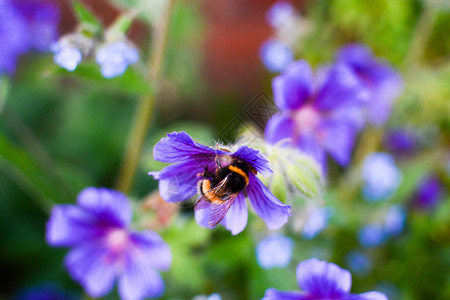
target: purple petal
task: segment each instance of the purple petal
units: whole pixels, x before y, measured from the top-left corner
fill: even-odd
[[[190,136],[186,132],[182,131],[183,132],[175,132],[167,134],[167,137],[161,139],[155,146],[153,152],[154,159],[163,162],[173,163],[188,160],[186,159],[198,158],[214,160],[215,154],[225,154],[225,152],[219,150],[215,150],[203,145],[194,142]]]
[[[125,195],[116,191],[103,188],[97,188],[91,187],[85,189],[78,194],[77,201],[78,205],[95,216],[98,217],[101,222],[109,225],[122,227],[127,225],[131,222],[132,216],[132,209],[129,201]]]
[[[364,66],[373,61],[373,55],[371,49],[364,45],[355,43],[353,44],[349,44],[345,46],[340,49],[337,55],[337,60],[344,63],[348,64],[353,68],[360,70],[364,68]]]
[[[177,202],[186,200],[193,196],[197,191],[197,184],[200,178],[196,175],[203,172],[206,166],[209,169],[213,169],[215,165],[214,159],[208,161],[203,159],[195,160],[191,159],[186,161],[174,164],[166,167],[159,172],[151,172],[148,174],[154,176],[155,179],[159,180],[159,189],[161,197],[168,202]]]
[[[266,290],[264,298],[261,299],[264,300],[305,300],[310,299],[304,293],[295,291],[279,291],[273,288],[269,288],[271,289]]]
[[[285,115],[281,113],[272,116],[270,120],[267,123],[265,129],[265,140],[269,143],[274,144],[282,140],[286,139],[288,143],[291,142],[287,139],[292,139],[294,136],[294,123],[292,119]]]
[[[392,106],[394,101],[400,94],[403,88],[403,83],[399,75],[392,73],[386,77],[384,82],[378,84],[372,91],[371,101],[369,102],[368,117],[369,121],[374,125],[379,127],[383,125],[388,119],[391,113]]]
[[[221,224],[234,235],[238,234],[244,230],[247,224],[248,216],[248,210],[243,193],[239,193],[233,204],[220,224]]]
[[[324,150],[315,136],[311,134],[303,134],[299,136],[298,143],[298,148],[316,160],[316,161],[321,167],[324,174],[326,173],[326,156]]]
[[[135,247],[134,252],[139,252],[139,258],[142,264],[150,265],[157,269],[162,271],[166,271],[170,268],[172,261],[172,255],[169,247],[164,241],[158,233],[149,230],[141,232],[136,232],[131,234],[131,239],[133,242]],[[136,260],[138,255],[134,254]]]
[[[275,104],[282,110],[293,110],[297,109],[305,103],[310,97],[313,84],[313,74],[308,62],[301,60],[293,63],[280,75],[273,79],[272,84]]]
[[[250,201],[256,213],[263,219],[267,226],[271,230],[275,230],[280,228],[287,222],[290,215],[291,207],[284,204],[274,196],[262,182],[253,173],[249,173],[249,184],[247,187],[247,194]]]
[[[152,265],[145,262],[145,260],[139,259],[130,255],[124,272],[120,275],[118,288],[121,299],[126,300],[138,300],[149,297],[158,297],[164,292],[164,282],[161,276],[158,272]]]
[[[323,141],[324,147],[329,153],[339,164],[343,166],[347,166],[350,162],[351,158],[351,154],[353,147],[356,133],[354,128],[348,123],[340,121],[334,120],[326,120],[321,123],[320,129],[323,133]]]
[[[372,292],[368,292],[357,295],[354,295],[357,297],[352,297],[351,300],[388,300],[387,296],[385,294],[375,291],[370,291]]]
[[[100,234],[99,230],[94,224],[96,220],[90,215],[80,208],[74,205],[57,205],[53,207],[50,218],[47,224],[46,239],[49,244],[55,246],[73,246],[83,241],[85,241],[97,236]]]
[[[332,263],[327,263],[326,261],[322,261],[312,258],[314,259],[309,259],[300,263],[297,268],[297,280],[301,289],[313,295],[318,298],[337,298],[345,295],[349,293],[351,286],[351,275],[349,271],[343,269]]]
[[[257,171],[265,177],[270,176],[273,172],[270,167],[269,162],[260,151],[250,148],[246,146],[241,146],[236,152],[232,154],[233,157],[238,158],[250,165]]]
[[[195,210],[195,219],[198,225],[199,225],[206,228],[214,228],[215,226],[213,227],[209,226],[209,221],[211,213],[211,207],[203,209]]]
[[[345,106],[358,106],[366,103],[369,95],[366,89],[361,85],[359,80],[353,71],[343,64],[335,64],[326,70],[322,82],[319,84],[318,93],[315,103],[315,107],[321,110],[327,111],[336,109]]]
[[[107,294],[113,287],[115,276],[115,268],[114,261],[111,261],[108,256],[108,252],[105,245],[97,239],[96,241],[87,242],[71,250],[65,259],[65,264],[71,276],[82,285],[85,291],[91,296],[96,298]]]

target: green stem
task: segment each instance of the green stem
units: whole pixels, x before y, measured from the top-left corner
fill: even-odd
[[[132,186],[132,185],[137,166],[141,153],[144,140],[152,117],[158,91],[157,88],[155,94],[145,94],[140,98],[135,115],[132,128],[130,134],[121,167],[119,171],[117,182],[117,189],[127,194]],[[161,20],[160,26],[155,27],[154,34],[154,46],[151,59],[148,66],[150,78],[155,81],[157,86],[161,74],[163,63],[164,55],[167,43],[169,27],[173,10],[175,0],[169,0],[166,9],[165,13]]]

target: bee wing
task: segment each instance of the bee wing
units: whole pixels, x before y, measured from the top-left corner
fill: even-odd
[[[211,204],[212,208],[211,213],[209,220],[209,226],[213,227],[215,226],[224,218],[238,194],[239,193],[234,193],[227,196],[222,203],[216,204],[215,203]]]
[[[197,201],[195,206],[194,209],[195,210],[205,209],[211,207],[212,203],[211,202],[208,198],[208,196],[213,195],[219,195],[223,194],[223,191],[229,178],[228,174],[224,179],[217,184],[214,188],[212,188],[205,193],[205,195],[201,196]]]

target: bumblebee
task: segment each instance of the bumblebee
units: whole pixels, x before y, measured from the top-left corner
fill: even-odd
[[[200,196],[194,208],[196,210],[203,209],[211,207],[211,215],[209,221],[209,226],[215,226],[223,219],[234,201],[240,192],[242,192],[249,183],[249,172],[256,174],[256,170],[248,164],[234,157],[229,165],[222,167],[219,157],[217,155],[215,160],[217,167],[214,173],[209,171],[207,167],[205,167],[205,171],[198,175],[202,178],[198,184],[198,191]]]

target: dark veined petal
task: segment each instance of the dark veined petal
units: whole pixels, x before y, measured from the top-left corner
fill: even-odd
[[[322,121],[319,129],[322,133],[323,143],[324,147],[334,159],[338,163],[343,166],[347,166],[350,162],[351,158],[351,153],[353,148],[356,132],[355,128],[353,128],[351,124],[337,120],[332,120],[330,119]]]
[[[220,150],[215,150],[208,147],[195,142],[186,132],[182,131],[183,132],[175,132],[167,134],[167,137],[163,138],[154,146],[153,153],[154,159],[159,161],[171,163],[179,162],[194,158],[202,157],[205,159],[209,159],[214,160],[215,154],[225,154],[225,152]]]
[[[237,197],[234,201],[226,215],[220,224],[221,224],[234,235],[238,234],[244,230],[247,224],[248,218],[248,210],[243,193],[239,193]]]
[[[337,266],[337,265],[316,259],[312,258],[299,263],[297,270],[297,280],[299,285],[302,290],[320,299],[325,298],[336,299],[345,296],[350,292],[351,284],[351,276],[350,272]]]
[[[313,74],[311,68],[307,62],[303,60],[300,60],[289,65],[287,69],[280,75],[273,79],[272,84],[275,104],[282,110],[295,110],[302,106],[309,98],[311,96],[313,84]]]
[[[134,253],[127,253],[127,261],[125,269],[119,278],[118,288],[121,299],[126,300],[140,300],[149,297],[159,297],[164,291],[164,282],[160,274],[148,260],[142,259]]]
[[[95,240],[86,242],[72,249],[65,258],[65,264],[71,276],[82,285],[85,291],[91,296],[95,298],[100,297],[108,293],[112,289],[116,273],[115,272],[115,261],[108,258],[108,251],[105,244],[100,240]]]
[[[271,230],[275,230],[280,228],[287,222],[290,215],[291,207],[284,204],[274,196],[262,182],[253,173],[249,173],[249,184],[246,189],[248,197],[256,213],[263,219],[267,226]]]
[[[170,248],[164,241],[159,234],[150,230],[148,230],[141,232],[135,232],[130,235],[130,238],[135,246],[129,251],[133,256],[135,260],[141,260],[141,263],[153,266],[155,268],[162,271],[166,271],[170,268],[172,261],[172,256]]]
[[[264,300],[305,300],[310,299],[304,293],[296,291],[279,291],[273,288],[269,288],[271,289],[266,290],[264,298],[261,299]]]
[[[281,113],[273,115],[266,125],[265,130],[265,140],[269,143],[274,144],[280,141],[285,139],[288,144],[294,137],[294,124],[293,120],[286,115]]]
[[[361,85],[360,81],[353,71],[347,66],[343,64],[336,64],[326,69],[325,73],[320,81],[318,92],[314,105],[318,109],[324,111],[329,111],[346,106],[356,106],[365,104],[368,100],[369,94],[366,88]]]
[[[129,201],[125,195],[117,191],[111,190],[104,188],[99,188],[89,187],[80,192],[77,198],[77,202],[80,207],[97,217],[99,221],[103,224],[123,227],[127,225],[131,222],[132,214],[132,209]]]
[[[47,224],[46,231],[46,239],[49,244],[53,246],[74,246],[81,242],[92,239],[100,234],[99,229],[95,224],[95,218],[91,215],[76,205],[57,205],[53,207],[50,218]]]
[[[265,177],[269,176],[273,173],[270,167],[269,162],[260,151],[250,148],[246,146],[241,146],[236,152],[232,154],[232,156],[240,159],[245,162],[249,164]]]
[[[197,184],[199,180],[198,174],[203,172],[206,167],[213,169],[215,165],[214,159],[209,160],[199,159],[198,160],[190,159],[189,160],[171,165],[166,167],[159,172],[151,172],[148,174],[154,176],[155,179],[159,180],[159,189],[161,197],[168,202],[177,202],[186,200],[193,196],[197,191]]]

